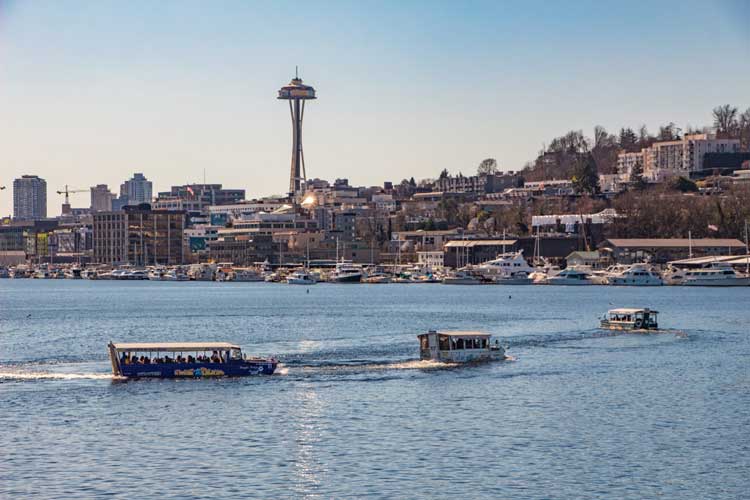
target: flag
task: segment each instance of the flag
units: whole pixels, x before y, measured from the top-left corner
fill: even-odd
[[[714,232],[718,231],[718,227],[716,225],[710,224],[708,226],[709,231],[714,231]]]
[[[187,186],[187,192],[192,196],[196,195],[195,194],[192,188],[193,187]]]

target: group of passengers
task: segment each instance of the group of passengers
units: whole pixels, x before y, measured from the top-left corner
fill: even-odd
[[[189,355],[186,357],[179,354],[174,358],[172,358],[166,355],[163,357],[156,357],[151,359],[147,356],[142,356],[132,355],[129,353],[122,353],[121,362],[126,365],[133,364],[142,364],[146,365],[151,364],[195,363],[224,363],[224,357],[217,351],[213,351],[212,356],[202,355],[195,356]]]

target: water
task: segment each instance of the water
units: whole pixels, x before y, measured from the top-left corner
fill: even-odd
[[[750,493],[750,331],[749,289],[570,287],[483,287],[428,285],[317,285],[310,288],[260,283],[187,283],[0,280],[0,498],[350,498],[370,496],[377,498],[746,498]],[[108,341],[229,340],[240,344],[249,352],[280,357],[284,364],[275,376],[244,379],[112,382],[105,347]],[[457,368],[417,361],[416,334],[429,328],[482,330],[502,337],[515,361]],[[608,335],[596,329],[601,313],[618,306],[647,306],[661,310],[660,324],[677,332],[663,335]]]

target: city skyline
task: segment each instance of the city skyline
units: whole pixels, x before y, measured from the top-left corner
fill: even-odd
[[[47,180],[49,215],[57,215],[64,198],[53,193],[66,185],[80,189],[107,183],[113,189],[138,171],[154,182],[154,193],[182,184],[205,180],[247,190],[248,197],[286,193],[289,171],[289,120],[286,109],[274,98],[279,82],[288,81],[298,63],[301,77],[314,83],[321,101],[305,122],[305,146],[308,178],[350,178],[354,184],[376,185],[385,180],[434,177],[444,168],[469,174],[484,157],[496,157],[502,169],[516,170],[535,157],[543,142],[570,129],[582,129],[589,136],[596,124],[614,132],[621,126],[656,126],[672,121],[681,126],[710,124],[712,107],[727,102],[747,106],[745,89],[750,85],[750,9],[742,2],[607,6],[584,2],[571,6],[533,5],[522,8],[476,2],[468,12],[446,5],[384,3],[376,12],[342,2],[334,13],[297,12],[291,2],[270,7],[231,3],[208,7],[192,2],[159,5],[82,4],[79,10],[54,5],[11,2],[0,5],[0,52],[5,70],[0,76],[0,104],[8,117],[0,127],[0,146],[4,152],[0,197],[0,215],[12,213],[12,180],[27,173]],[[291,38],[276,28],[290,15],[299,31]],[[70,195],[73,207],[89,206],[88,194]]]

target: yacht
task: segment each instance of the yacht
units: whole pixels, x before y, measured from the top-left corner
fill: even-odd
[[[507,277],[524,275],[528,276],[536,270],[531,267],[523,256],[522,251],[512,252],[499,254],[496,259],[484,262],[473,269],[485,278],[492,280],[499,277]]]
[[[5,278],[10,278],[11,276],[10,270],[4,267],[0,267],[0,279]]]
[[[359,267],[354,265],[350,262],[341,261],[337,265],[332,277],[332,281],[338,283],[357,283],[361,282],[363,275],[362,269]]]
[[[635,264],[619,272],[614,272],[609,274],[606,279],[607,284],[619,286],[662,286],[664,282],[660,275],[653,270],[649,265],[641,263]]]
[[[196,265],[191,267],[189,274],[190,278],[195,281],[214,281],[215,275],[215,270],[213,266],[207,265]]]
[[[519,271],[508,275],[497,276],[492,279],[493,284],[506,285],[529,285],[534,283],[534,282],[530,275],[523,271]]]
[[[545,284],[556,285],[589,285],[593,284],[589,274],[579,270],[571,268],[566,268],[555,275],[546,277]]]
[[[741,286],[746,286],[750,285],[750,277],[736,272],[729,264],[717,263],[713,263],[711,267],[698,269],[694,269],[685,271],[684,276],[680,284],[684,286],[714,286],[718,287]]]
[[[310,273],[303,269],[294,272],[287,276],[286,280],[287,284],[300,285],[312,285],[318,283],[314,276]]]
[[[445,276],[442,281],[443,284],[452,285],[479,285],[484,283],[481,278],[477,276],[466,270],[459,270]]]

